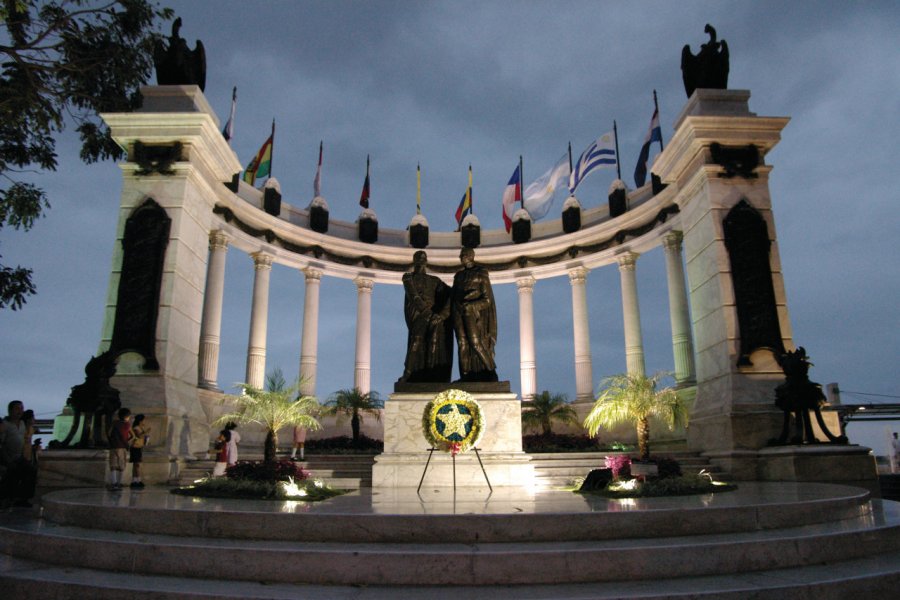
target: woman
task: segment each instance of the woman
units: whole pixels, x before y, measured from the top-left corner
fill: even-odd
[[[229,422],[224,429],[230,433],[229,437],[227,441],[227,465],[231,466],[237,463],[238,457],[238,453],[237,444],[240,442],[241,436],[236,430],[237,424],[233,422]]]

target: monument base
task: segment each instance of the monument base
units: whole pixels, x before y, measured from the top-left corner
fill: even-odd
[[[384,453],[375,457],[373,468],[373,487],[417,487],[425,474],[424,484],[430,487],[453,486],[454,471],[452,456],[443,452],[435,452],[425,473],[430,446],[422,431],[422,420],[426,405],[440,392],[448,388],[465,389],[451,384],[439,384],[430,391],[391,394],[384,408]],[[508,486],[531,487],[534,482],[534,470],[529,456],[522,451],[521,404],[516,394],[507,392],[488,393],[468,390],[481,406],[485,423],[485,430],[478,446],[483,465],[492,486]],[[486,486],[485,477],[473,451],[456,456],[456,483],[458,487]]]
[[[56,488],[93,487],[105,485],[108,481],[108,449],[67,449],[63,450],[43,450],[39,462],[38,486],[42,488]],[[176,480],[185,467],[185,461],[169,457],[159,452],[144,452],[142,464],[142,480],[146,485],[159,484],[166,484]],[[131,483],[132,465],[128,462],[124,471],[122,481],[125,486]]]
[[[870,448],[856,445],[823,444],[796,446],[776,446],[754,450],[703,453],[711,462],[738,480],[812,482],[832,483],[856,486],[870,490],[875,496],[880,495],[875,459]]]

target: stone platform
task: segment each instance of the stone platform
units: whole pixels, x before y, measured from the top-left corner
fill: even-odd
[[[422,421],[425,407],[439,392],[452,387],[465,390],[473,395],[481,407],[485,422],[485,431],[478,446],[481,459],[491,485],[495,487],[511,486],[532,487],[534,480],[534,470],[528,455],[522,451],[521,403],[516,394],[508,392],[508,382],[448,384],[436,387],[432,384],[405,384],[405,389],[425,386],[418,392],[394,392],[385,403],[382,420],[384,424],[384,451],[376,457],[372,472],[373,486],[377,488],[409,487],[416,488],[425,473],[425,485],[451,488],[455,480],[458,487],[485,487],[485,475],[473,451],[456,456],[455,477],[453,461],[447,453],[435,451],[429,463],[428,443],[422,431]]]
[[[900,579],[900,503],[871,499],[865,490],[836,484],[744,483],[736,493],[637,500],[608,500],[561,491],[531,491],[519,488],[467,489],[380,490],[364,489],[320,503],[210,500],[173,496],[164,487],[114,493],[94,488],[54,492],[44,497],[42,511],[12,511],[0,515],[0,586],[6,598],[133,598],[135,593],[151,598],[310,598],[383,599],[491,597],[497,600],[551,598],[840,598],[864,594],[868,599],[892,598]]]

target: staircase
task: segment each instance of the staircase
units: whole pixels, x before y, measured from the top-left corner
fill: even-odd
[[[46,495],[42,513],[17,511],[0,514],[0,586],[4,600],[32,598],[173,599],[337,598],[350,600],[490,598],[496,600],[640,598],[660,600],[705,598],[795,600],[852,598],[893,599],[900,581],[900,503],[869,499],[866,491],[846,486],[743,483],[738,491],[709,497],[662,498],[623,502],[590,499],[566,491],[504,496],[501,489],[479,498],[428,491],[426,499],[396,489],[388,499],[362,490],[317,504],[225,501],[175,497],[162,488],[112,493],[96,489],[69,490]]]
[[[571,452],[567,453],[534,453],[530,454],[535,473],[535,485],[546,488],[558,488],[571,486],[576,479],[585,477],[592,469],[605,468],[605,456],[624,453],[614,452],[607,453],[597,452],[584,452],[578,453]],[[674,450],[672,451],[662,451],[655,455],[674,459],[678,462],[684,474],[697,473],[703,470],[715,474],[717,479],[727,478],[710,464],[708,460],[698,453],[685,450]]]

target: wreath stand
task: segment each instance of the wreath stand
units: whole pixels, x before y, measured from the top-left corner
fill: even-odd
[[[434,447],[428,449],[429,454],[417,489],[417,494],[419,493],[423,484],[427,470],[434,452],[438,449]],[[477,447],[472,447],[474,451],[491,493],[494,491],[491,485],[482,461]],[[451,453],[453,470],[453,489],[455,495],[456,489],[456,474],[455,453]]]

